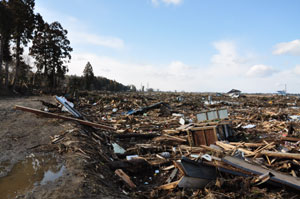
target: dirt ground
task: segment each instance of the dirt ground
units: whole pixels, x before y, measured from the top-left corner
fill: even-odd
[[[55,119],[39,117],[31,113],[19,111],[14,109],[14,105],[19,105],[39,109],[43,108],[42,103],[38,100],[42,100],[55,103],[53,97],[46,96],[44,97],[10,98],[0,98],[0,185],[3,189],[10,188],[18,183],[18,179],[13,179],[7,182],[3,182],[3,178],[7,176],[11,177],[11,172],[15,165],[21,161],[23,161],[32,156],[39,157],[46,157],[50,155],[54,157],[57,165],[62,165],[66,168],[61,176],[57,179],[44,184],[34,183],[32,187],[28,187],[21,192],[11,194],[13,195],[0,196],[6,198],[75,198],[120,198],[120,195],[115,194],[112,190],[108,190],[107,187],[96,187],[101,190],[92,191],[93,180],[88,180],[86,175],[83,171],[83,167],[84,163],[82,158],[74,156],[61,155],[49,145],[52,142],[50,137],[59,134],[68,130],[74,128],[75,124]],[[45,177],[43,172],[41,178]],[[19,171],[13,171],[16,173]]]
[[[25,156],[31,153],[31,148],[35,148],[39,145],[48,144],[50,140],[50,136],[52,136],[56,134],[63,129],[67,128],[67,125],[56,120],[44,118],[37,117],[33,114],[15,110],[14,107],[16,105],[20,105],[34,108],[39,109],[43,107],[39,100],[44,100],[48,97],[30,97],[28,98],[0,98],[0,119],[1,123],[0,134],[0,162],[5,162],[10,161],[10,166],[6,169],[10,170],[12,166],[17,162],[25,158]],[[7,174],[7,171],[1,173],[1,177]]]

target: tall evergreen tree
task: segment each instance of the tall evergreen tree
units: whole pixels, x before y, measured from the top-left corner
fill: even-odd
[[[7,39],[4,39],[3,48],[3,60],[5,63],[5,71],[4,75],[5,79],[5,87],[8,88],[9,82],[8,84],[9,80],[8,82],[9,74],[9,64],[11,63],[12,59],[11,53],[10,50],[10,42],[9,38],[5,38]]]
[[[13,20],[11,13],[7,6],[7,2],[3,0],[1,1],[0,2],[0,86],[2,82],[2,71],[3,61],[9,61],[9,56],[6,56],[10,54],[9,42],[11,38],[11,31],[13,24],[12,20]]]
[[[36,24],[32,43],[33,43],[32,47],[30,49],[30,55],[32,55],[35,59],[35,65],[37,68],[37,72],[38,74],[43,73],[46,78],[48,74],[48,66],[50,61],[51,55],[50,51],[51,49],[50,41],[48,38],[50,37],[49,24],[44,22],[43,18],[40,14],[36,14]]]
[[[34,0],[9,0],[8,2],[8,6],[12,13],[12,14],[14,21],[14,25],[12,30],[13,40],[15,44],[15,51],[14,55],[16,59],[15,74],[14,78],[13,87],[18,81],[19,74],[20,68],[20,56],[22,55],[23,51],[22,45],[26,46],[32,37],[32,33],[34,28],[34,18],[35,20],[34,9],[35,4]]]
[[[69,61],[71,58],[70,52],[73,50],[70,46],[70,42],[67,38],[67,30],[63,29],[60,23],[56,22],[50,23],[52,24],[45,23],[40,15],[37,15],[37,24],[36,28],[34,32],[33,44],[30,50],[30,54],[35,58],[38,71],[42,73],[49,81],[51,87],[54,88],[56,87],[58,80],[63,78],[68,69],[65,63]]]
[[[85,89],[89,89],[87,90],[91,89],[91,85],[93,84],[94,76],[92,65],[91,66],[90,62],[88,62],[85,67],[83,73],[85,85]]]

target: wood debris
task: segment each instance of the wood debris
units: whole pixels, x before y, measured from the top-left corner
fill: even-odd
[[[300,101],[294,97],[287,98],[276,96],[247,96],[243,98],[232,98],[224,96],[216,97],[214,104],[207,104],[207,95],[190,93],[89,93],[89,95],[81,96],[75,105],[77,110],[91,122],[72,118],[72,120],[84,125],[89,125],[100,129],[92,129],[82,126],[73,133],[63,134],[53,138],[52,144],[57,145],[61,153],[75,153],[91,162],[88,168],[94,172],[102,174],[104,168],[108,181],[110,176],[118,184],[122,180],[120,187],[123,191],[131,193],[136,196],[163,198],[170,198],[178,196],[178,192],[188,198],[193,196],[202,197],[215,195],[231,198],[248,196],[252,198],[271,195],[275,189],[272,183],[283,187],[283,191],[278,193],[284,197],[293,196],[300,190],[300,121],[293,121],[292,125],[290,115],[300,115],[300,108],[293,108],[300,106]],[[42,111],[16,106],[16,108],[62,119],[68,119],[71,117],[60,114],[47,113]],[[203,169],[210,168],[217,172],[205,178],[198,177]],[[124,149],[124,153],[115,153],[113,146],[114,142]],[[189,160],[192,166],[186,166],[183,162],[183,156]],[[208,121],[214,111],[219,115],[212,120]],[[287,186],[297,191],[290,193],[285,190]],[[220,114],[228,111],[228,117],[221,118]],[[189,169],[196,168],[197,178]],[[200,113],[205,114],[205,120],[200,121],[201,117]],[[289,126],[293,125],[293,132],[289,131]],[[193,192],[193,188],[199,191]]]

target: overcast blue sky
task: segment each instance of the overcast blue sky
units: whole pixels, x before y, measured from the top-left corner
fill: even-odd
[[[275,92],[284,88],[286,83],[289,92],[300,93],[300,1],[294,0],[281,1],[277,0],[36,0],[36,11],[42,14],[47,22],[59,21],[69,32],[68,36],[73,47],[72,60],[69,66],[69,74],[81,75],[85,64],[90,61],[94,69],[95,75],[103,76],[113,79],[127,85],[134,84],[139,88],[143,85],[162,90],[193,91],[197,92],[212,91],[224,92],[234,88],[247,92]]]

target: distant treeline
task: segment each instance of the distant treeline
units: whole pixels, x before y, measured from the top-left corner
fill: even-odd
[[[60,23],[56,21],[51,23],[46,22],[39,13],[34,14],[35,0],[0,0],[0,91],[4,89],[9,90],[23,92],[25,90],[36,89],[54,92],[58,90],[64,90],[68,87],[79,89],[94,89],[101,90],[120,91],[127,90],[129,88],[115,81],[100,77],[95,77],[90,73],[91,65],[89,64],[90,69],[86,67],[82,77],[74,76],[65,77],[68,70],[67,64],[71,59],[71,52],[73,50],[67,37],[68,31],[62,27]],[[29,50],[29,54],[24,54],[24,50],[27,46]]]
[[[104,77],[95,77],[93,71],[92,65],[88,62],[85,67],[82,76],[70,75],[72,76],[67,76],[67,86],[72,90],[95,90],[116,91],[126,91],[130,90],[133,86],[124,86],[124,85],[113,80],[110,80]]]
[[[94,90],[113,91],[126,91],[130,90],[131,87],[129,86],[124,86],[124,85],[113,80],[108,79],[104,77],[95,77],[92,79],[90,87],[87,89],[85,85],[85,78],[82,76],[70,75],[72,76],[66,76],[66,78],[68,81],[68,86],[70,89],[87,90]]]

